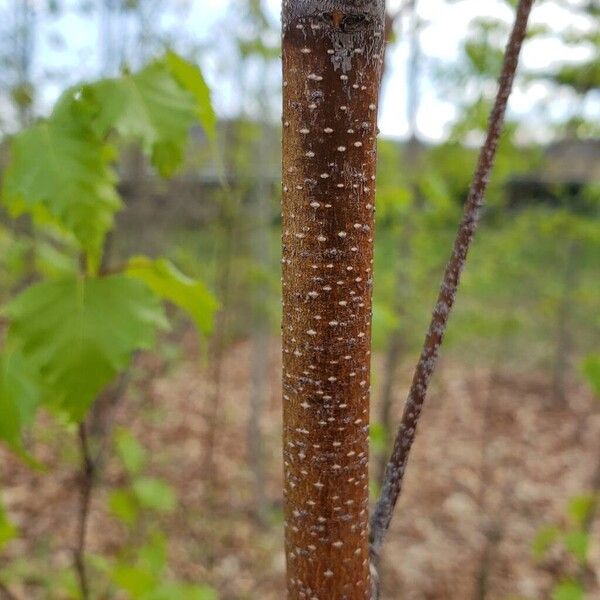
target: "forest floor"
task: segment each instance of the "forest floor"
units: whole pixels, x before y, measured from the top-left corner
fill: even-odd
[[[383,600],[468,600],[547,599],[553,583],[566,573],[577,573],[577,566],[557,548],[541,563],[532,557],[532,542],[540,528],[550,524],[566,525],[568,498],[588,491],[600,457],[600,411],[583,385],[572,383],[566,406],[553,406],[547,380],[542,374],[514,376],[445,362],[436,376],[409,466],[405,487],[383,555]],[[269,505],[263,525],[255,521],[253,475],[247,465],[246,450],[251,350],[247,342],[236,343],[225,356],[213,465],[207,459],[211,375],[187,341],[193,359],[167,361],[150,356],[138,357],[134,379],[110,418],[112,426],[128,426],[150,454],[149,473],[165,479],[178,492],[178,510],[159,519],[169,538],[169,568],[174,577],[214,585],[221,600],[281,600],[284,596],[284,556],[282,548],[279,365],[278,343],[274,340],[269,358],[270,390],[261,424],[266,474],[264,490]],[[7,545],[0,567],[13,562],[29,565],[21,579],[10,583],[14,593],[20,600],[63,600],[35,581],[44,572],[69,568],[76,531],[78,494],[76,434],[64,435],[65,427],[46,416],[36,425],[31,451],[48,468],[35,471],[1,449],[0,488],[9,513],[20,529],[20,537]],[[96,482],[89,523],[89,549],[93,554],[114,555],[130,534],[107,510],[107,494],[125,480],[120,464],[110,453]],[[589,562],[596,566],[585,575],[591,598],[600,598],[600,517],[594,525]],[[396,413],[400,412],[409,373],[408,368],[398,381]]]

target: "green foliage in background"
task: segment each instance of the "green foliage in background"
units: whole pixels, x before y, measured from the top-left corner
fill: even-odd
[[[167,539],[158,526],[160,515],[172,513],[176,508],[178,501],[174,490],[165,480],[145,474],[149,459],[147,452],[129,430],[122,428],[114,432],[116,454],[126,475],[126,483],[111,492],[108,502],[110,511],[127,529],[131,540],[143,539],[144,543],[130,543],[121,548],[115,561],[103,561],[99,566],[115,587],[126,593],[131,600],[168,600],[175,598],[186,600],[216,600],[216,594],[207,586],[190,584],[173,580],[167,573]]]
[[[127,370],[136,351],[153,348],[158,334],[168,328],[163,303],[168,301],[190,315],[201,334],[210,334],[218,303],[203,282],[187,277],[166,259],[136,256],[117,269],[106,269],[104,255],[106,238],[113,228],[115,215],[123,204],[118,191],[115,165],[122,144],[136,142],[162,176],[172,176],[182,163],[189,129],[199,121],[209,139],[215,138],[215,118],[208,89],[198,68],[171,52],[136,73],[125,72],[119,77],[74,87],[63,93],[50,115],[15,135],[10,144],[10,161],[3,181],[2,202],[14,218],[28,217],[32,226],[24,242],[1,259],[24,275],[29,267],[34,274],[27,286],[2,307],[0,315],[8,325],[0,360],[0,438],[22,457],[31,460],[23,443],[23,431],[32,424],[37,407],[44,405],[69,422],[83,423],[92,404],[117,376]],[[210,588],[174,581],[166,572],[166,542],[159,530],[143,530],[144,543],[130,544],[116,562],[92,554],[84,560],[114,588],[122,591],[130,600],[159,600],[171,598],[210,600],[216,598]],[[178,502],[174,491],[164,480],[141,472],[146,462],[146,452],[129,433],[120,430],[115,445],[128,476],[128,484],[114,490],[109,499],[109,510],[128,528],[139,530],[146,514],[172,513]],[[35,575],[38,585],[61,597],[79,599],[82,592],[71,568],[47,573],[38,570]],[[17,534],[0,506],[0,548]],[[29,578],[27,567],[15,562],[2,571],[7,580]],[[0,231],[0,244],[8,245],[17,236],[5,229]]]
[[[558,550],[563,556],[562,564],[567,566],[570,560],[576,564],[575,575],[571,574],[564,575],[552,588],[552,600],[583,600],[586,596],[586,579],[585,575],[590,567],[590,546],[593,541],[592,536],[592,526],[600,505],[600,490],[596,488],[587,493],[572,497],[567,504],[566,511],[567,520],[563,523],[549,525],[539,530],[532,544],[533,558],[542,563],[552,551]],[[583,362],[582,371],[595,394],[600,400],[600,357],[596,354],[591,354]],[[596,469],[600,468],[600,456],[595,456],[594,460],[596,464]]]
[[[134,350],[151,348],[154,344],[156,331],[167,326],[162,307],[158,298],[149,293],[146,286],[123,275],[114,275],[109,277],[66,279],[47,281],[30,286],[6,307],[3,313],[10,322],[6,348],[18,351],[37,367],[50,403],[66,411],[74,421],[81,421],[95,398],[118,373],[127,367]]]
[[[189,278],[178,270],[172,263],[165,259],[152,260],[146,257],[141,256],[130,259],[125,270],[128,276],[144,282],[156,295],[172,303],[188,313],[193,319],[199,331],[206,334],[211,334],[215,311],[218,309],[218,303],[203,282]]]
[[[170,52],[165,58],[154,62],[136,74],[125,73],[120,77],[69,88],[60,98],[50,116],[16,135],[11,142],[11,160],[5,176],[2,194],[3,201],[13,216],[29,213],[38,225],[54,223],[77,240],[88,261],[88,270],[94,274],[99,268],[105,235],[113,227],[114,215],[122,205],[116,187],[117,178],[112,166],[118,155],[117,141],[137,141],[162,176],[171,176],[181,164],[189,129],[199,119],[209,135],[214,135],[215,119],[206,85],[199,69]]]
[[[590,354],[584,359],[582,366],[582,371],[588,383],[597,397],[600,399],[600,354]]]
[[[135,351],[153,347],[157,332],[167,327],[161,301],[169,301],[189,313],[201,333],[209,334],[217,302],[202,282],[189,279],[166,260],[137,257],[115,272],[103,272],[103,252],[106,236],[113,227],[115,214],[122,205],[114,165],[121,144],[136,141],[161,175],[172,175],[180,165],[190,127],[199,121],[209,137],[214,136],[215,122],[209,91],[198,68],[171,52],[136,73],[125,72],[119,77],[73,87],[62,94],[50,116],[15,135],[10,144],[10,162],[3,182],[2,201],[14,217],[28,215],[44,243],[35,243],[36,261],[45,280],[31,284],[1,310],[8,323],[7,339],[0,363],[0,402],[7,417],[0,428],[0,437],[16,448],[20,447],[20,429],[31,421],[35,407],[41,403],[67,414],[72,421],[81,422],[98,394],[121,372],[127,368]]]
[[[574,571],[579,574],[584,573],[589,561],[589,549],[591,540],[589,524],[596,510],[598,502],[597,494],[586,494],[574,497],[569,502],[567,508],[568,519],[566,524],[548,526],[540,530],[533,541],[532,548],[534,558],[538,561],[542,562],[556,546],[563,555],[562,563],[567,571],[553,587],[551,594],[552,600],[583,600],[585,596],[585,581],[580,577],[568,574],[568,566],[570,560],[575,563]]]
[[[27,361],[19,350],[9,351],[5,350],[0,356],[0,416],[0,439],[4,440],[14,450],[19,452],[23,451],[21,436],[21,431],[32,422],[37,407],[43,396],[43,391],[37,370]]]
[[[170,513],[175,509],[177,501],[173,489],[163,480],[145,475],[143,472],[147,462],[147,455],[144,449],[128,430],[122,429],[116,432],[116,445],[117,455],[120,460],[127,475],[128,482],[126,486],[115,489],[111,494],[109,500],[109,507],[111,511],[117,518],[130,527],[135,526],[144,510],[155,511],[159,513]]]
[[[215,592],[207,586],[192,584],[170,580],[167,575],[167,544],[164,535],[155,532],[145,544],[137,549],[134,557],[128,561],[120,560],[108,568],[108,574],[115,586],[127,594],[127,598],[131,600],[171,600],[176,598],[180,600],[218,600]]]
[[[5,509],[1,501],[0,502],[0,552],[7,543],[17,535],[17,528],[13,525],[9,519]]]

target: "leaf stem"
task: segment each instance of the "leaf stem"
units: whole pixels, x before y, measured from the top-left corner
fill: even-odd
[[[477,165],[465,206],[463,218],[458,230],[452,254],[446,268],[438,297],[420,357],[415,369],[412,382],[390,459],[386,467],[382,491],[371,518],[371,559],[373,569],[377,572],[382,544],[392,518],[394,509],[401,491],[406,466],[427,392],[429,383],[437,362],[439,351],[459,284],[460,277],[479,220],[485,193],[496,154],[498,143],[503,127],[507,104],[511,91],[522,45],[526,33],[528,20],[534,0],[520,0],[518,6],[514,25],[507,45],[496,98],[489,120],[485,141],[481,149]]]

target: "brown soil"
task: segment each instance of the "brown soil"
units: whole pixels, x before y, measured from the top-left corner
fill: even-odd
[[[534,561],[530,546],[537,531],[547,523],[567,523],[565,508],[568,498],[588,490],[600,455],[600,415],[589,392],[573,384],[567,407],[552,407],[546,378],[542,375],[513,377],[481,369],[471,373],[459,365],[444,363],[426,407],[395,518],[384,552],[382,597],[386,600],[506,600],[510,598],[549,599],[551,586],[564,573],[577,572],[566,556],[557,549],[541,564]],[[267,523],[260,526],[254,518],[252,475],[246,465],[246,429],[249,389],[249,343],[239,343],[229,350],[226,360],[215,468],[207,473],[204,460],[210,380],[200,358],[169,366],[152,356],[139,358],[134,380],[111,420],[116,426],[129,426],[151,455],[149,472],[165,479],[177,490],[180,509],[160,521],[169,538],[169,562],[172,575],[186,580],[213,584],[222,600],[281,600],[284,596],[284,558],[282,547],[279,370],[278,345],[274,340],[270,357],[271,393],[262,422],[265,460],[268,478],[266,493],[270,505]],[[20,537],[7,545],[0,567],[19,559],[41,574],[70,567],[77,514],[77,452],[74,435],[46,415],[41,417],[33,434],[32,452],[48,469],[35,472],[4,450],[0,450],[2,468],[0,484],[9,514],[22,531]],[[91,552],[113,556],[129,534],[106,510],[107,494],[125,479],[117,460],[109,455],[94,494],[89,525],[89,544]],[[9,585],[21,600],[63,599],[51,590],[44,590],[30,573]],[[592,533],[591,564],[595,566],[587,576],[590,598],[600,598],[600,522],[598,518]],[[407,382],[403,379],[397,389],[399,413]],[[187,341],[188,354],[196,355],[193,342]],[[476,582],[485,580],[483,595]]]

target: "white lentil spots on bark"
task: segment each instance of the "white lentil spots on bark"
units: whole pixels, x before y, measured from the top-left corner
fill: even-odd
[[[381,74],[384,15],[383,0],[283,0],[283,71],[284,75],[283,120],[290,125],[284,128],[283,163],[283,323],[284,496],[288,599],[293,600],[316,598],[323,600],[371,600],[368,537],[368,433],[373,231],[376,157],[376,113]]]

